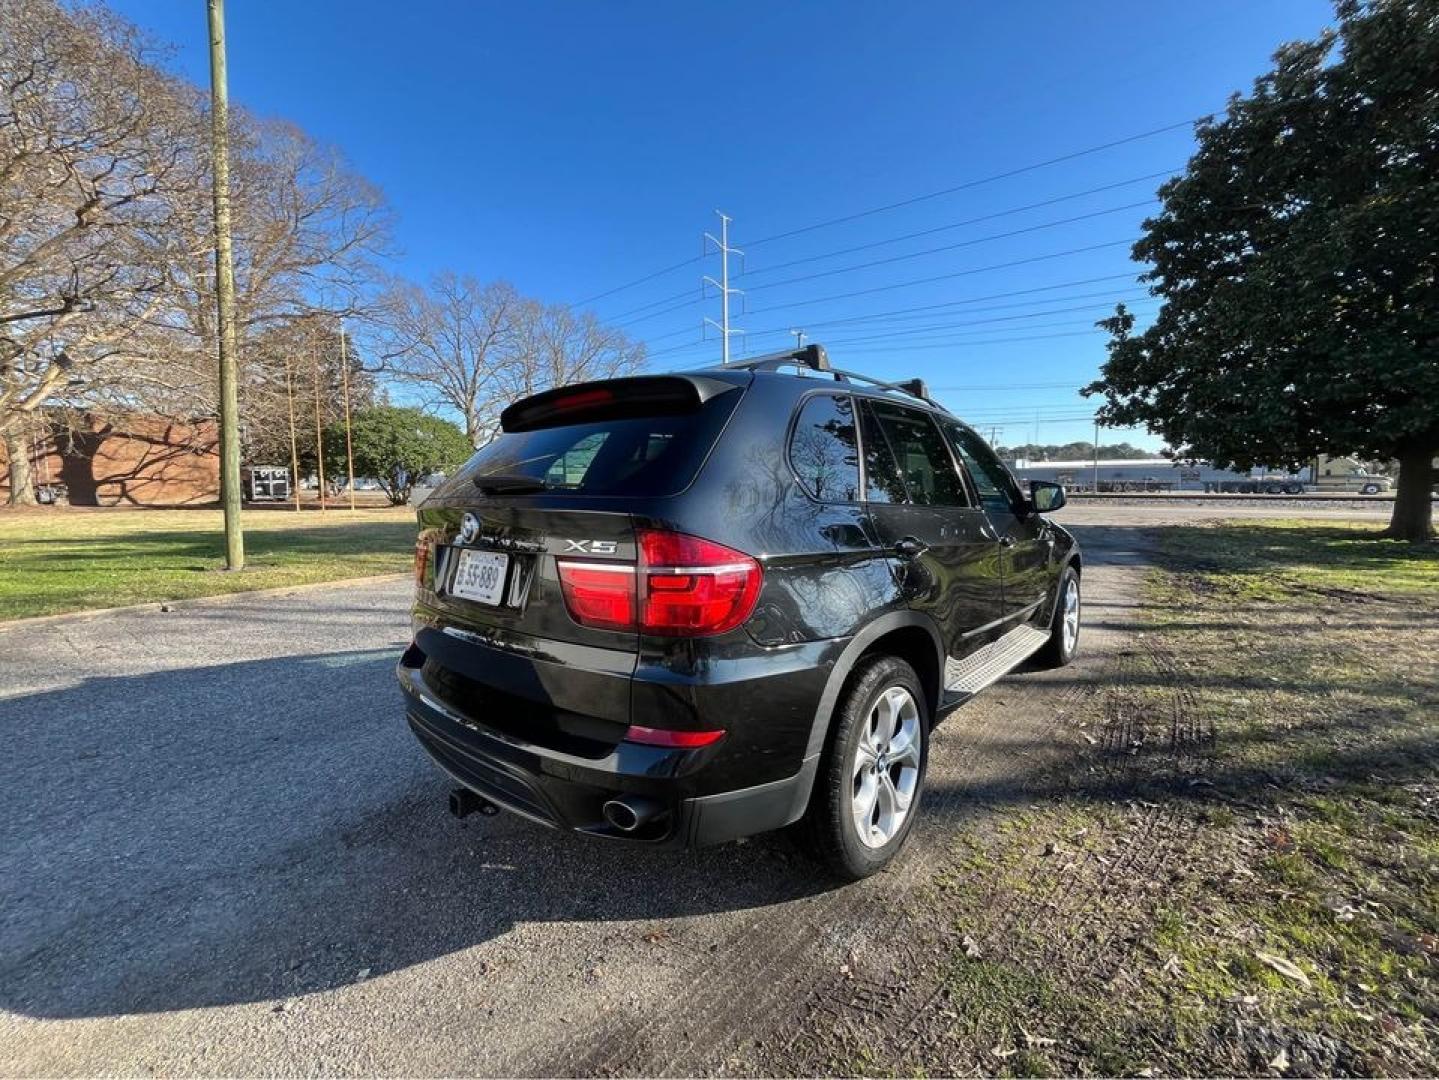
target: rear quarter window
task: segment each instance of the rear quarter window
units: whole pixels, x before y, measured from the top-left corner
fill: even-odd
[[[828,502],[853,502],[859,499],[860,480],[857,436],[853,402],[847,395],[820,394],[808,398],[799,410],[789,444],[790,463],[803,487],[816,500]]]

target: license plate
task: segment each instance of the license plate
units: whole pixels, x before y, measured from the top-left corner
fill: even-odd
[[[461,548],[459,552],[459,559],[450,591],[452,595],[488,605],[498,605],[503,595],[509,556],[505,554]]]

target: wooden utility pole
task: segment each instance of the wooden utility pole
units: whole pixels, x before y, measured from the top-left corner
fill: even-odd
[[[356,509],[355,498],[355,483],[351,427],[351,409],[348,358],[343,320],[340,320],[339,327],[341,363],[348,476],[349,508],[352,512]]]
[[[242,529],[237,386],[237,343],[230,203],[228,145],[228,104],[223,0],[208,0],[209,51],[211,74],[212,128],[212,185],[219,342],[220,483],[224,522],[227,570],[244,569],[244,546]]]
[[[322,513],[326,510],[326,499],[322,434],[323,430],[321,396],[321,374],[318,351],[314,349],[312,342],[312,356],[314,372],[314,389],[316,436],[317,470],[319,508]]]
[[[293,377],[290,360],[287,352],[285,363],[291,456],[291,488],[297,513],[301,508],[301,500],[296,419],[295,409]]]

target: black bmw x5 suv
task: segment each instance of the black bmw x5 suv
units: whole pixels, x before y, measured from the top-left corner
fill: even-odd
[[[888,384],[831,368],[822,348],[814,347],[723,368],[571,385],[521,400],[503,411],[500,434],[430,496],[419,510],[414,638],[398,667],[409,723],[426,750],[459,783],[450,800],[456,814],[504,808],[546,825],[653,844],[704,845],[802,822],[818,855],[843,877],[858,878],[882,868],[905,842],[921,800],[932,726],[940,717],[1036,653],[1051,666],[1070,662],[1078,641],[1081,556],[1074,537],[1042,516],[1064,504],[1062,487],[1035,482],[1025,493],[979,435],[929,399],[921,383]]]

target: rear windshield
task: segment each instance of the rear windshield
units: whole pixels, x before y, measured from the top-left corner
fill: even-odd
[[[474,482],[486,475],[523,476],[542,482],[545,489],[586,495],[660,497],[676,494],[689,487],[741,395],[735,390],[717,395],[694,411],[648,418],[614,419],[501,434],[471,457],[462,474]]]

